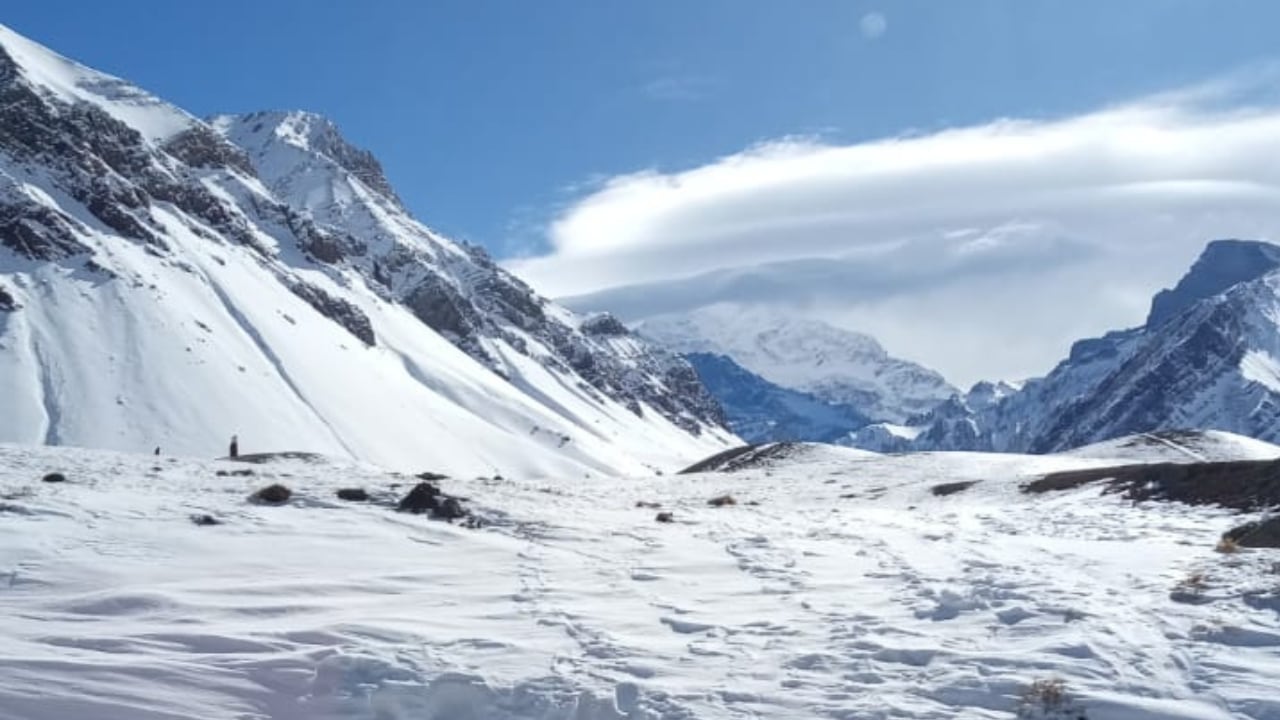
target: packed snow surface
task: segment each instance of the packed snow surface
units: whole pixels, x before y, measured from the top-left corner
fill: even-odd
[[[5,720],[325,719],[613,718],[1011,718],[1034,682],[1058,680],[1087,718],[1280,718],[1280,601],[1274,551],[1214,553],[1219,533],[1247,518],[1212,508],[1128,503],[1093,486],[1035,496],[1019,492],[1019,482],[1052,471],[1113,464],[1114,458],[945,453],[886,456],[801,444],[735,472],[641,478],[447,479],[440,482],[483,521],[480,529],[397,513],[390,505],[417,480],[342,461],[298,456],[254,464],[0,445],[0,716]],[[251,504],[246,496],[272,481],[296,492],[283,507]],[[333,492],[357,485],[371,492],[372,503],[342,503]],[[659,503],[675,522],[655,523],[657,509],[636,503]],[[223,524],[197,527],[188,517],[205,513]],[[713,508],[706,501],[727,492],[737,503]],[[941,497],[934,486],[977,481]],[[54,470],[67,476],[64,484],[40,481]]]

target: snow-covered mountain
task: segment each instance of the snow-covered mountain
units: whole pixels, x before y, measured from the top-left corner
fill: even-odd
[[[958,396],[909,423],[909,429],[867,428],[857,434],[857,446],[884,449],[967,449],[1021,452],[1052,452],[1134,433],[1183,428],[1213,428],[1271,441],[1280,440],[1280,247],[1260,242],[1224,240],[1212,242],[1175,288],[1156,294],[1146,325],[1075,343],[1066,359],[1044,378],[1033,380],[994,403],[979,404]],[[895,429],[899,439],[887,439]]]
[[[695,369],[703,383],[722,405],[731,430],[738,436],[751,443],[798,440],[828,442],[844,442],[852,429],[868,425],[868,419],[850,406],[826,402],[810,394],[782,387],[750,372],[726,356],[709,353],[691,353],[685,356]]]
[[[831,405],[847,406],[860,415],[879,421],[902,422],[939,404],[957,391],[937,373],[911,362],[890,356],[874,338],[822,322],[754,308],[724,304],[705,307],[686,314],[660,315],[644,319],[633,325],[641,334],[681,353],[710,353],[727,356],[746,369],[782,387],[808,393]]]
[[[398,466],[427,466],[460,473],[515,469],[543,474],[630,470],[682,463],[731,441],[717,405],[686,361],[646,343],[607,315],[584,318],[551,303],[495,264],[482,250],[453,242],[428,229],[405,210],[372,155],[351,145],[325,119],[306,113],[261,113],[203,121],[121,80],[80,66],[0,26],[0,398],[0,441],[208,454],[222,452],[231,433],[240,433],[242,448],[315,450]]]

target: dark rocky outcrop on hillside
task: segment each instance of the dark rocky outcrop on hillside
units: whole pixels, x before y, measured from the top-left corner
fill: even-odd
[[[1091,483],[1102,483],[1108,493],[1118,493],[1127,499],[1137,502],[1150,500],[1179,502],[1194,505],[1215,505],[1241,511],[1252,511],[1280,506],[1280,460],[1208,462],[1180,464],[1170,463],[1132,465],[1052,473],[1025,485],[1024,492],[1037,493],[1074,489]]]
[[[320,313],[345,329],[367,346],[374,346],[376,342],[375,334],[370,320],[362,310],[350,302],[333,296],[313,285],[298,281],[291,284],[290,288],[293,293],[304,300]]]

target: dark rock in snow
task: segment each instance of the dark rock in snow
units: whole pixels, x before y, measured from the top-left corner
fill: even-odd
[[[197,526],[214,526],[222,524],[222,521],[221,521],[209,514],[196,514],[190,516],[190,520]]]
[[[451,520],[465,517],[467,513],[457,498],[449,497],[444,497],[438,504],[433,513],[433,516],[445,520]]]
[[[619,337],[631,335],[630,330],[617,318],[609,313],[605,312],[592,315],[583,322],[580,327],[581,331],[589,336],[598,337]]]
[[[406,495],[400,501],[397,506],[397,511],[421,514],[430,511],[435,511],[439,505],[440,489],[427,482],[423,482],[418,484]]]
[[[422,481],[436,481],[446,479],[446,475],[429,471],[425,471],[413,476]]]
[[[1228,540],[1241,547],[1260,548],[1280,548],[1280,515],[1272,515],[1272,516],[1236,527],[1224,534],[1224,539]]]
[[[6,289],[3,285],[0,285],[0,312],[12,312],[16,310],[20,307],[14,298]]]
[[[280,484],[273,484],[257,491],[252,497],[254,501],[266,504],[278,505],[286,502],[292,497],[292,491],[288,488]]]
[[[728,494],[718,496],[708,500],[708,505],[714,507],[720,507],[736,505],[737,503],[734,497]]]
[[[1125,498],[1134,501],[1156,500],[1173,501],[1194,505],[1217,505],[1237,510],[1250,511],[1280,506],[1280,460],[1208,462],[1179,464],[1171,463],[1146,464],[1059,472],[1049,474],[1024,486],[1023,492],[1036,493],[1074,489],[1090,483],[1103,482],[1108,486],[1108,492],[1122,493]]]
[[[362,488],[344,488],[337,490],[336,494],[338,498],[346,501],[361,502],[368,501],[370,498],[369,494]]]
[[[313,285],[298,281],[290,285],[290,290],[320,313],[348,331],[367,346],[374,346],[377,341],[369,318],[362,310],[350,302],[336,297]]]
[[[43,482],[50,483],[61,483],[66,482],[66,478],[62,473],[54,472],[45,475],[42,479]]]
[[[789,457],[802,447],[801,443],[787,442],[759,444],[742,446],[723,451],[696,463],[682,470],[677,474],[688,474],[708,472],[722,472],[727,473],[770,466],[772,462]]]
[[[661,507],[661,503],[645,501],[636,501],[636,507],[639,508],[654,509],[658,509]]]
[[[672,512],[664,511],[657,514],[654,521],[661,523],[674,523],[674,516]]]
[[[205,125],[199,124],[179,133],[166,142],[163,149],[170,154],[190,166],[205,169],[233,168],[252,177],[257,177],[247,154]]]
[[[934,496],[948,496],[965,490],[977,484],[980,481],[957,481],[959,482],[946,483],[937,485],[930,489]]]

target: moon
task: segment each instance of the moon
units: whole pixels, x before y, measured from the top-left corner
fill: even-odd
[[[870,12],[863,15],[859,24],[862,35],[869,40],[875,40],[882,36],[888,29],[888,21],[884,14],[877,12]]]

